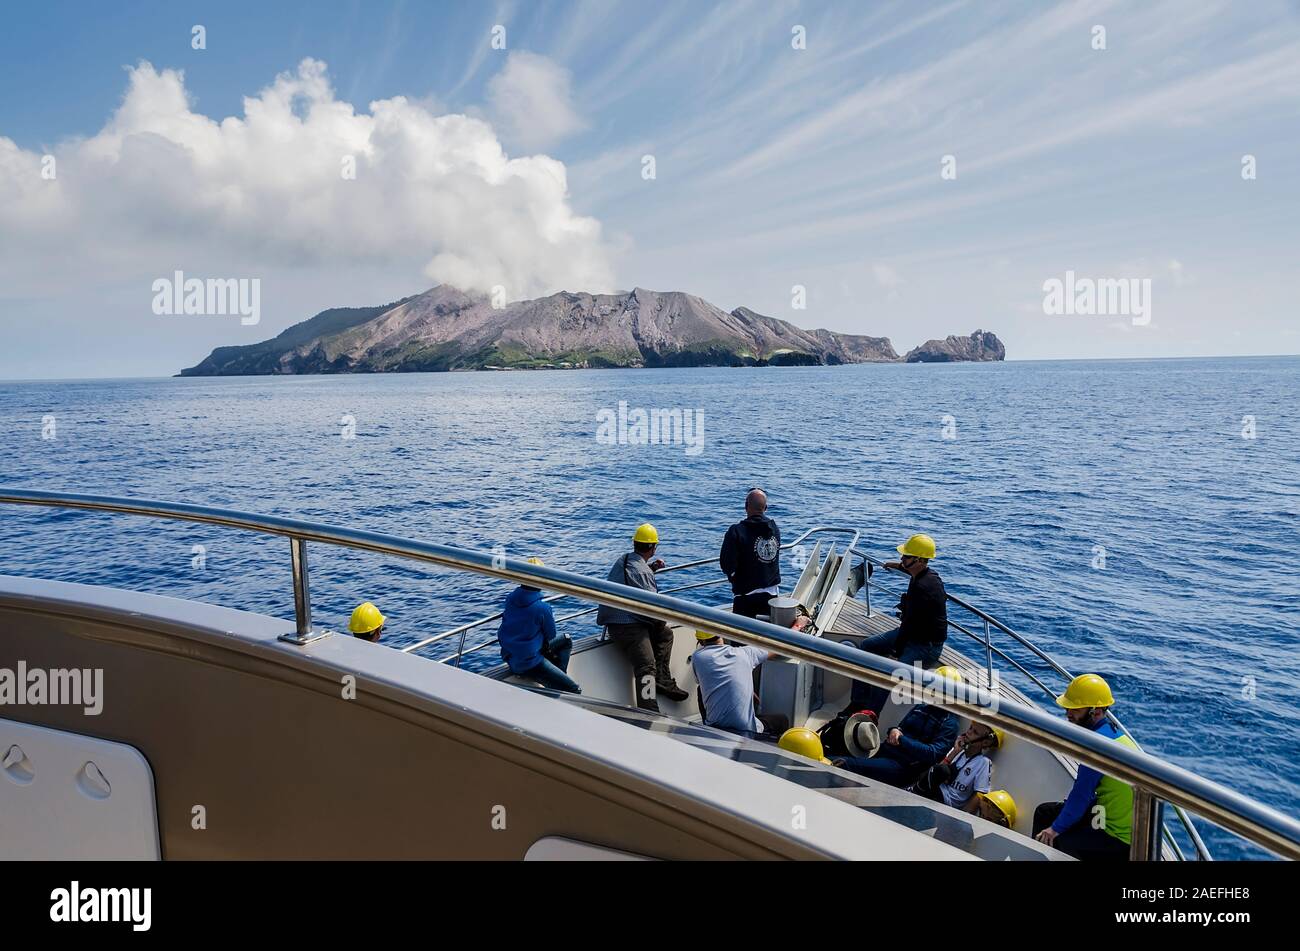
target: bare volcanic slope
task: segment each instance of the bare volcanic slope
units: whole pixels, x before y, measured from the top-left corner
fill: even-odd
[[[290,329],[274,339],[250,346],[219,348],[200,364],[182,371],[181,376],[271,373],[381,372],[503,368],[681,366],[896,362],[900,359],[887,338],[840,334],[824,330],[805,331],[787,322],[742,308],[729,313],[692,294],[635,289],[630,292],[598,295],[564,292],[494,308],[489,298],[443,285],[388,307],[347,311],[356,319],[323,319],[339,311],[328,311]]]
[[[309,319],[289,327],[276,337],[256,344],[215,348],[206,359],[196,366],[182,371],[181,376],[222,375],[261,375],[296,371],[284,368],[282,360],[284,355],[307,342],[339,333],[402,306],[408,298],[393,304],[360,308],[337,308],[324,311]]]

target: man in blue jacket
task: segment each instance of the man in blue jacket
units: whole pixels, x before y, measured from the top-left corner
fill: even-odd
[[[953,746],[959,734],[959,717],[936,706],[921,704],[912,708],[895,728],[890,729],[875,757],[847,757],[834,759],[833,764],[869,778],[874,778],[898,787],[905,787],[916,781],[932,766],[941,760]]]
[[[1076,779],[1066,801],[1041,803],[1034,812],[1032,832],[1036,839],[1080,860],[1125,861],[1129,860],[1132,832],[1133,788],[1084,764],[1079,764]],[[1074,678],[1056,702],[1065,709],[1070,722],[1131,748],[1136,748],[1134,741],[1106,720],[1107,709],[1116,703],[1108,683],[1097,674],[1085,674]]]
[[[557,635],[552,607],[545,602],[540,589],[521,585],[507,596],[498,635],[501,654],[513,674],[534,680],[551,689],[579,694],[582,688],[566,673],[572,647],[571,638]],[[542,559],[528,558],[530,564],[543,565]]]

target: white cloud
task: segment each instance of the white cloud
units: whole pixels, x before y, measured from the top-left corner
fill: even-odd
[[[903,283],[902,279],[895,268],[883,262],[877,262],[872,265],[872,273],[877,283],[883,288],[892,289]]]
[[[601,290],[615,286],[599,222],[575,214],[568,202],[566,167],[546,155],[509,159],[490,124],[461,114],[435,115],[426,104],[399,97],[370,103],[368,115],[335,98],[324,63],[308,59],[256,95],[244,99],[244,116],[215,120],[193,110],[180,71],[155,69],[146,62],[129,71],[129,86],[119,108],[96,136],[68,141],[55,149],[57,178],[42,179],[42,156],[0,136],[0,281],[13,294],[44,292],[60,279],[121,278],[179,268],[197,274],[221,269],[249,274],[279,267],[385,266],[457,286],[482,290],[501,283],[511,298],[530,297],[563,288]],[[343,177],[343,162],[355,157],[355,180]]]
[[[586,127],[571,102],[571,78],[568,71],[545,57],[524,51],[511,52],[505,66],[488,84],[488,95],[491,112],[508,141],[529,150],[547,147]]]

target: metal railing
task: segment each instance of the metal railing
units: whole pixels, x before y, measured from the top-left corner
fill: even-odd
[[[465,638],[469,631],[502,618],[504,611],[499,611],[473,621],[455,627],[412,644],[399,648],[402,652],[411,653],[460,634],[460,641],[456,653],[437,659],[439,663],[453,662],[460,668],[464,656],[477,652],[497,643],[496,637],[465,650]],[[860,537],[858,529],[833,526],[813,526],[791,541],[780,546],[782,551],[796,547],[813,534],[830,533],[853,534],[849,546],[850,550]],[[728,581],[726,576],[660,590],[660,593],[667,594],[717,585]],[[657,576],[718,562],[716,558],[705,558],[663,568],[656,572]],[[595,612],[598,608],[592,607],[556,619],[557,625]],[[572,596],[569,595],[552,595],[541,599],[546,603],[553,603]]]
[[[987,688],[956,684],[932,673],[898,666],[895,662],[844,645],[661,594],[483,552],[295,519],[257,515],[196,505],[3,488],[0,503],[98,511],[202,523],[289,538],[294,566],[295,631],[282,639],[297,644],[308,643],[312,634],[305,543],[318,542],[400,557],[567,594],[753,645],[819,668],[892,690],[905,699],[935,704],[1017,736],[1099,770],[1132,787],[1142,815],[1151,817],[1158,811],[1146,808],[1147,796],[1191,810],[1223,828],[1285,858],[1300,859],[1300,822],[1270,807],[1138,749],[1127,747],[1037,709],[997,697]],[[1134,827],[1135,858],[1151,858],[1155,832],[1148,819],[1146,827]]]

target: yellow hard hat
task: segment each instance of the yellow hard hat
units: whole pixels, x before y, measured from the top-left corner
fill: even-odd
[[[544,562],[540,557],[533,556],[526,559],[527,563],[537,566],[544,566]]]
[[[1109,686],[1103,678],[1095,674],[1085,674],[1072,679],[1064,694],[1056,698],[1057,705],[1066,709],[1074,709],[1112,706],[1115,701]]]
[[[1005,731],[995,727],[990,727],[995,740],[995,749],[1001,749],[1005,741]]]
[[[1012,796],[1005,790],[994,790],[983,795],[984,800],[992,803],[1002,814],[1006,818],[1008,828],[1015,827],[1018,811],[1016,804]]]
[[[897,546],[896,550],[901,554],[929,560],[936,557],[936,546],[932,537],[926,534],[914,534],[902,545]]]
[[[352,614],[349,624],[349,629],[352,634],[369,634],[381,627],[385,622],[386,618],[373,603],[367,601],[359,605]]]
[[[711,640],[719,636],[697,629],[695,632],[696,641],[702,641]]]
[[[943,665],[934,669],[933,673],[937,675],[954,681],[959,684],[964,684],[964,680],[959,670],[949,665]]]
[[[830,765],[830,761],[824,757],[823,747],[820,739],[816,733],[806,728],[791,728],[783,733],[778,743],[779,748]]]
[[[659,537],[657,531],[653,525],[649,523],[644,523],[637,528],[633,537],[634,542],[638,543],[659,544]]]

